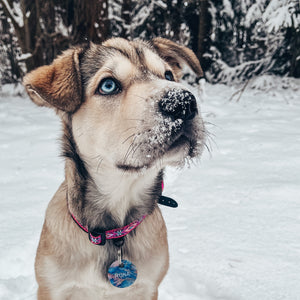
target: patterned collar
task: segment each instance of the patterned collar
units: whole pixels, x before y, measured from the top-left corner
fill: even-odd
[[[117,239],[123,237],[129,233],[133,230],[145,219],[146,215],[142,216],[140,219],[136,220],[125,226],[120,228],[113,229],[99,233],[99,232],[93,233],[95,232],[91,232],[78,221],[74,215],[70,212],[71,215],[76,224],[84,231],[89,234],[89,240],[95,245],[105,245],[107,239]]]
[[[123,227],[109,230],[108,231],[100,232],[92,232],[90,231],[79,222],[74,215],[70,212],[71,215],[76,224],[84,231],[89,234],[89,240],[95,245],[105,245],[107,239],[117,239],[123,237],[129,233],[133,230],[145,219],[147,215],[144,215],[140,218]],[[161,195],[158,200],[158,203],[167,206],[172,207],[174,208],[178,206],[177,202],[174,199],[167,197]],[[164,183],[162,180],[161,184],[162,188],[162,192],[164,188]]]

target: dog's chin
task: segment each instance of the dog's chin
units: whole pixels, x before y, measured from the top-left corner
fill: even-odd
[[[196,140],[192,140],[186,136],[185,135],[181,135],[180,137],[173,142],[163,156],[161,160],[164,167],[169,165],[170,166],[180,167],[184,166],[187,161],[198,156],[200,152],[197,148],[198,144]]]
[[[125,163],[127,164],[117,163],[116,166],[117,168],[123,171],[133,173],[144,171],[154,168],[162,169],[167,166],[175,166],[182,167],[187,160],[197,157],[201,152],[199,149],[199,143],[195,140],[193,140],[184,135],[181,135],[170,145],[164,150],[157,152],[153,151],[153,154],[145,157],[141,156],[135,160],[141,163],[138,165],[134,163]]]

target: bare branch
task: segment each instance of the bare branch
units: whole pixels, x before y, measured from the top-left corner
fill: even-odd
[[[239,102],[246,88],[250,81],[250,79],[248,79],[241,89],[240,89],[234,93],[232,95],[229,100],[230,101],[232,101],[235,96],[239,94],[238,98],[237,98],[236,102]]]

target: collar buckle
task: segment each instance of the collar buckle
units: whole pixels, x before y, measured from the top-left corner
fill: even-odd
[[[161,195],[159,198],[158,202],[159,204],[174,208],[178,207],[178,203],[173,199],[169,197],[163,196]]]
[[[106,232],[99,232],[101,233],[97,232],[93,233],[94,232],[88,232],[89,238],[90,241],[95,245],[105,245],[106,241]]]

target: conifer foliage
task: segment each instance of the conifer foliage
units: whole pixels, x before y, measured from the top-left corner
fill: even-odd
[[[210,2],[210,13],[212,17],[211,28],[211,42],[209,50],[205,54],[205,58],[209,61],[210,65],[208,72],[209,80],[213,82],[224,82],[224,83],[247,80],[255,75],[267,73],[299,77],[300,65],[300,40],[300,12],[299,1],[295,0],[218,0]]]
[[[1,83],[19,81],[25,72],[44,64],[48,64],[61,52],[72,45],[89,41],[98,43],[112,36],[119,36],[130,39],[139,38],[147,40],[159,36],[169,38],[192,48],[200,60],[207,79],[212,82],[234,83],[243,81],[260,74],[273,74],[300,77],[300,9],[298,0],[140,0],[89,0],[0,0],[0,35],[1,39],[0,76]]]

